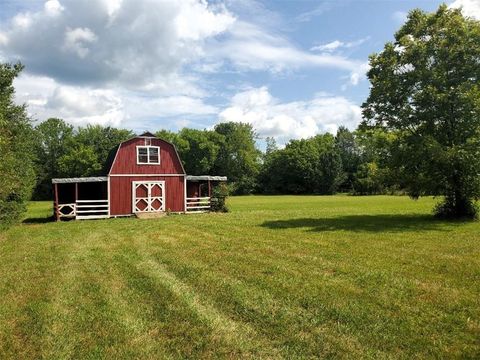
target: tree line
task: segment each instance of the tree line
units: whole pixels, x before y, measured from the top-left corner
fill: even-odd
[[[320,134],[307,139],[291,140],[281,149],[272,138],[266,138],[266,151],[261,151],[257,145],[259,138],[252,126],[245,123],[228,122],[216,124],[212,130],[185,128],[177,132],[158,130],[155,135],[175,145],[188,175],[203,175],[207,174],[228,176],[231,194],[333,194],[340,192],[355,194],[376,194],[399,190],[393,186],[387,186],[386,169],[380,170],[380,149],[378,145],[382,137],[380,132],[351,131],[341,126],[336,134]],[[51,118],[31,128],[33,168],[36,178],[32,193],[35,200],[51,199],[51,179],[59,177],[82,177],[104,175],[108,173],[107,165],[110,154],[118,144],[135,136],[132,131],[108,126],[94,125],[75,128],[61,119]]]
[[[257,146],[258,136],[250,125],[238,122],[220,123],[212,129],[200,130],[186,128],[176,132],[159,129],[156,135],[175,144],[188,173],[193,175],[210,174],[228,176],[232,194],[264,193],[269,194],[331,194],[343,192],[359,195],[391,193],[405,193],[414,198],[426,195],[442,196],[435,210],[436,216],[451,218],[475,218],[478,212],[475,201],[480,197],[480,59],[480,22],[463,16],[460,10],[442,5],[435,13],[412,10],[406,22],[395,35],[395,41],[386,43],[382,52],[370,55],[370,70],[366,73],[371,84],[370,94],[362,106],[364,120],[354,132],[341,126],[336,134],[319,134],[307,139],[292,140],[280,148],[271,137],[266,139],[266,150],[261,152]],[[75,128],[60,119],[49,119],[35,126],[28,117],[25,105],[16,105],[13,100],[14,93],[13,80],[22,70],[22,65],[0,64],[0,224],[7,224],[19,219],[29,198],[44,199],[51,197],[51,177],[91,176],[105,173],[105,165],[111,149],[134,135],[131,131],[98,125]]]

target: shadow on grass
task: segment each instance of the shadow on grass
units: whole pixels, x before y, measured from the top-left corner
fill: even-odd
[[[435,219],[432,215],[394,215],[380,214],[378,215],[355,215],[343,216],[332,218],[301,218],[286,220],[266,221],[260,226],[275,229],[307,228],[308,231],[320,232],[341,230],[350,231],[379,232],[406,232],[431,230],[444,231],[450,231],[443,226],[452,223]]]
[[[54,217],[52,216],[48,216],[50,217],[39,217],[35,218],[35,217],[26,218],[21,222],[24,224],[42,224],[52,222],[54,221]]]

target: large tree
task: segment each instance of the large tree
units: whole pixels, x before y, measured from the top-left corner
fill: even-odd
[[[39,199],[51,199],[51,179],[60,176],[58,160],[67,153],[67,145],[73,141],[74,130],[73,126],[60,119],[55,118],[51,118],[36,126],[36,161],[37,183],[34,194],[34,198]]]
[[[256,186],[256,180],[260,167],[261,153],[256,147],[255,143],[257,136],[254,130],[250,124],[233,122],[228,122],[217,124],[214,129],[216,133],[221,135],[218,154],[216,158],[213,171],[218,174],[227,176],[231,182],[234,182],[236,193],[248,193],[253,191]]]
[[[104,167],[111,151],[120,143],[134,137],[134,133],[132,131],[124,129],[119,129],[108,126],[105,127],[100,125],[88,125],[85,127],[80,127],[75,137],[75,143],[91,148],[98,159],[98,163],[101,164],[101,168],[102,169],[93,174],[99,174],[106,171]],[[73,151],[75,152],[79,150],[79,146],[77,145],[73,147]]]
[[[390,164],[412,197],[430,194],[444,196],[444,200],[436,209],[436,215],[447,217],[472,217],[476,215],[475,200],[480,194],[480,23],[461,14],[460,10],[450,9],[443,5],[434,13],[426,13],[420,10],[411,11],[406,22],[395,35],[395,41],[387,43],[381,53],[371,55],[368,77],[372,85],[370,95],[363,105],[364,127],[379,127],[391,132],[395,138],[391,147]]]
[[[344,179],[344,174],[342,168],[341,158],[336,148],[334,137],[330,134],[323,134],[308,139],[292,140],[286,145],[284,149],[273,149],[268,152],[265,158],[259,178],[262,186],[262,190],[268,193],[280,193],[303,194],[311,193],[324,194],[331,194],[337,191],[338,187]]]
[[[29,200],[35,180],[35,176],[33,164],[34,152],[33,130],[24,105],[19,106],[14,103],[14,93],[13,80],[23,70],[23,65],[0,64],[0,227],[10,224],[20,218],[25,208],[26,201]]]
[[[186,171],[189,175],[203,175],[212,173],[212,170],[216,160],[219,149],[219,145],[223,140],[223,136],[213,131],[184,128],[176,135],[175,142]]]
[[[355,134],[343,126],[340,126],[335,137],[335,147],[341,159],[343,171],[345,175],[344,180],[340,186],[340,190],[345,191],[352,191],[355,178],[355,174],[357,171],[361,161],[361,153]]]

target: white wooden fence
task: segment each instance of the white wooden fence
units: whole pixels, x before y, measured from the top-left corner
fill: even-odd
[[[108,200],[77,200],[76,203],[64,204],[59,204],[57,209],[59,218],[74,218],[79,220],[86,219],[94,219],[109,218],[109,207]]]
[[[186,211],[191,213],[195,212],[196,213],[202,212],[209,211],[211,207],[211,198],[209,197],[195,197],[193,198],[186,198]]]

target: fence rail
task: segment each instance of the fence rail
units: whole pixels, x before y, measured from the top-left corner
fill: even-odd
[[[189,212],[202,212],[209,211],[211,208],[211,198],[209,197],[194,197],[192,198],[186,198],[186,211]]]
[[[58,218],[72,218],[80,220],[85,219],[94,219],[109,218],[109,207],[108,200],[77,200],[76,203],[62,204],[58,204],[57,209]]]
[[[76,219],[82,220],[83,219],[94,219],[109,218],[109,207],[108,200],[77,200],[77,214]]]

